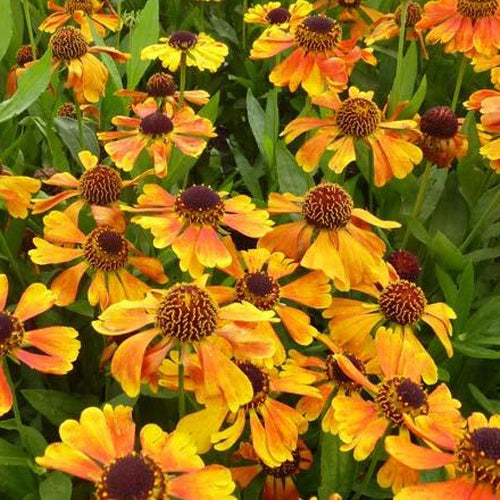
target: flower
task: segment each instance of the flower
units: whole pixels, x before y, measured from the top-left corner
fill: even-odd
[[[388,261],[393,267],[400,278],[406,280],[413,282],[416,282],[419,276],[421,268],[419,259],[416,255],[409,251],[403,250],[398,250],[391,253],[388,257]]]
[[[148,424],[140,430],[140,450],[135,452],[135,425],[132,418],[132,408],[120,405],[114,408],[107,403],[102,410],[94,406],[84,409],[79,420],[65,420],[60,426],[59,430],[62,441],[48,445],[43,456],[36,458],[36,462],[43,467],[58,470],[87,481],[93,481],[95,498],[99,500],[110,499],[136,499],[163,500],[167,498],[177,498],[185,500],[235,500],[231,494],[235,486],[228,469],[218,465],[205,466],[188,435],[176,430],[168,434],[155,424]]]
[[[467,154],[468,146],[468,141],[467,136],[459,132],[459,120],[453,110],[446,106],[437,106],[427,110],[421,118],[419,126],[422,135],[416,143],[422,150],[425,159],[440,168],[450,168],[451,163],[455,158],[459,159],[463,157]]]
[[[313,460],[312,454],[303,441],[299,438],[296,450],[292,453],[293,460],[286,461],[276,467],[269,467],[262,463],[250,442],[241,442],[238,452],[233,456],[242,458],[249,461],[258,462],[253,465],[247,465],[230,468],[233,479],[243,490],[257,477],[261,475],[265,476],[261,499],[266,500],[290,500],[299,498],[299,494],[294,479],[296,475],[311,468]]]
[[[344,451],[353,450],[354,458],[359,461],[365,460],[373,451],[378,441],[389,432],[396,432],[400,435],[407,437],[409,431],[418,436],[422,434],[420,427],[424,428],[433,440],[440,443],[452,444],[461,431],[462,418],[459,410],[460,402],[452,397],[449,390],[445,384],[440,384],[430,392],[421,383],[422,374],[426,368],[426,363],[410,340],[382,327],[378,330],[375,340],[377,355],[382,372],[377,383],[371,382],[345,354],[337,354],[336,358],[340,368],[350,378],[362,386],[371,396],[372,400],[364,400],[359,393],[335,396],[332,403],[340,439],[345,443],[340,449]]]
[[[104,95],[109,73],[105,65],[92,54],[95,53],[105,53],[120,62],[125,62],[130,56],[110,47],[89,47],[82,32],[71,26],[57,28],[56,32],[50,38],[49,45],[52,50],[55,70],[63,63],[69,69],[65,88],[73,88],[77,103],[96,102]]]
[[[188,67],[195,67],[202,71],[207,70],[211,72],[217,71],[225,59],[228,54],[228,47],[224,43],[216,41],[211,37],[204,33],[195,34],[188,31],[176,31],[167,38],[160,38],[160,44],[156,44],[145,47],[141,52],[141,60],[148,60],[160,59],[163,67],[171,71],[176,71],[179,67],[184,59]]]
[[[124,299],[141,299],[150,287],[129,272],[125,267],[132,266],[158,283],[165,283],[167,278],[160,263],[157,259],[143,255],[128,241],[120,230],[114,227],[105,225],[96,227],[87,234],[83,233],[78,226],[78,216],[82,203],[75,204],[64,211],[53,211],[44,217],[44,238],[35,237],[33,241],[35,248],[29,251],[30,258],[35,263],[41,265],[66,263],[78,259],[77,263],[59,273],[52,282],[51,289],[57,296],[56,305],[65,306],[74,302],[82,279],[87,270],[92,269],[92,275],[87,294],[88,301],[93,306],[99,303],[101,308]]]
[[[292,275],[300,265],[280,252],[272,253],[265,248],[253,249],[246,251],[238,252],[231,240],[227,238],[225,243],[232,256],[232,265],[221,269],[237,280],[234,287],[224,286],[217,286],[216,290],[220,301],[227,302],[240,301],[248,301],[261,310],[274,310],[280,318],[285,329],[294,340],[301,345],[309,345],[319,333],[316,328],[312,326],[308,314],[294,306],[294,302],[309,307],[320,309],[327,308],[331,301],[329,280],[322,271],[309,272],[298,277]],[[279,338],[274,331],[270,323],[262,323],[258,326],[263,328],[276,344],[275,362],[281,364],[285,357],[285,350]]]
[[[426,37],[426,41],[432,44],[440,43],[444,44],[444,52],[449,53],[460,52],[470,56],[477,54],[491,56],[495,55],[500,47],[500,10],[497,0],[441,0],[427,2],[424,6],[424,11],[421,19],[416,26],[418,30],[431,29]]]
[[[260,37],[253,43],[250,58],[256,60],[270,58],[290,48],[295,50],[271,71],[269,78],[274,85],[282,87],[287,85],[291,92],[295,92],[300,85],[309,95],[316,95],[322,93],[330,86],[340,91],[347,85],[348,77],[356,62],[361,59],[373,66],[376,62],[371,49],[362,49],[357,47],[354,39],[342,41],[342,29],[337,21],[326,16],[310,15],[290,31],[286,31],[278,25],[274,25],[264,31]]]
[[[422,374],[424,382],[431,384],[437,381],[437,369],[431,356],[425,351],[415,335],[422,321],[428,324],[434,332],[443,346],[447,354],[451,357],[453,353],[453,349],[450,339],[452,332],[451,320],[456,318],[454,311],[443,302],[428,304],[425,294],[422,289],[412,282],[400,278],[393,272],[391,276],[372,285],[362,285],[354,288],[378,300],[377,304],[361,300],[333,297],[331,305],[323,313],[324,317],[330,319],[329,325],[331,340],[341,346],[362,345],[365,340],[376,326],[385,325],[391,327],[399,334],[408,338],[410,342],[419,348],[420,356],[427,361],[425,370]]]
[[[165,72],[156,72],[148,79],[145,92],[127,89],[121,89],[115,92],[116,96],[133,98],[135,104],[145,101],[148,97],[160,99],[163,99],[174,107],[178,107],[180,95],[174,80],[172,76]],[[209,100],[210,96],[205,90],[185,90],[184,95],[184,99],[188,102],[198,105],[205,105]]]
[[[39,29],[44,32],[53,33],[60,27],[72,20],[79,24],[81,32],[87,41],[93,41],[91,26],[93,26],[101,38],[106,36],[107,30],[115,31],[120,29],[122,24],[120,19],[116,13],[107,14],[102,12],[104,4],[96,0],[66,0],[64,6],[60,6],[52,0],[48,0],[48,9],[53,12],[40,24]]]
[[[19,76],[23,73],[25,69],[25,65],[34,61],[32,49],[30,45],[23,45],[16,51],[16,64],[11,67],[7,76],[6,89],[6,93],[9,98],[17,91],[17,80]],[[37,57],[39,57],[39,51],[37,48]]]
[[[176,341],[182,347],[182,357],[189,355],[186,350],[192,346],[199,356],[201,371],[199,381],[207,398],[222,398],[234,412],[252,399],[252,386],[241,370],[230,360],[230,350],[244,352],[248,348],[249,354],[263,358],[272,355],[274,347],[268,340],[250,332],[234,322],[244,321],[251,323],[269,320],[275,315],[272,311],[260,311],[249,303],[235,304],[219,307],[215,298],[202,284],[180,282],[168,289],[150,291],[143,300],[125,300],[108,307],[93,324],[94,329],[101,334],[112,336],[129,335],[117,348],[112,357],[111,372],[128,396],[134,397],[138,395],[142,379],[147,377],[153,362],[158,367]],[[225,343],[226,347],[223,353],[216,342]]]
[[[33,194],[39,191],[41,184],[39,180],[24,176],[13,176],[4,171],[0,164],[0,199],[4,200],[8,212],[12,217],[25,219],[28,214],[28,208],[31,208],[31,198]]]
[[[315,380],[314,374],[298,368],[288,370],[261,366],[251,361],[237,361],[238,367],[252,387],[253,397],[245,405],[241,405],[237,410],[231,409],[219,398],[209,399],[204,393],[204,387],[195,383],[194,390],[198,400],[206,403],[206,408],[181,418],[178,428],[191,434],[196,440],[199,451],[208,451],[211,443],[217,451],[227,450],[233,446],[244,432],[247,420],[249,421],[251,442],[259,459],[268,467],[278,467],[286,461],[294,461],[294,454],[297,448],[299,435],[307,432],[308,422],[294,407],[278,400],[276,394],[282,393],[320,397],[319,390],[311,385]],[[219,431],[225,420],[231,425]],[[204,426],[200,427],[199,421],[205,422]]]
[[[126,171],[131,171],[141,152],[145,149],[153,159],[156,176],[163,177],[167,175],[168,163],[174,145],[184,154],[193,157],[198,157],[206,146],[207,138],[216,136],[211,121],[196,115],[190,107],[185,106],[178,111],[167,102],[164,110],[160,110],[159,106],[153,98],[149,98],[142,103],[131,106],[138,118],[132,118],[124,116],[116,116],[111,120],[114,125],[126,127],[131,130],[110,131],[97,133],[98,138],[106,143],[104,147],[116,166]]]
[[[164,248],[170,245],[180,260],[181,270],[187,271],[194,277],[200,276],[205,267],[225,267],[231,264],[232,258],[221,237],[221,232],[225,230],[224,226],[254,238],[262,236],[268,232],[272,223],[266,210],[257,209],[249,197],[244,195],[228,198],[226,192],[217,192],[206,186],[192,186],[180,191],[175,197],[156,184],[149,184],[144,187],[144,193],[138,199],[138,205],[131,211],[151,213],[151,215],[138,215],[131,220],[145,229],[150,229],[154,237],[153,245],[157,248]]]
[[[445,466],[449,472],[450,478],[445,481],[422,484],[403,489],[394,500],[423,500],[431,498],[453,498],[457,500],[482,499],[497,499],[500,494],[500,474],[498,468],[498,462],[500,454],[500,416],[496,414],[487,419],[483,414],[476,412],[471,414],[467,420],[467,427],[452,446],[439,445],[447,451],[442,451],[435,448],[426,448],[401,439],[395,436],[386,438],[386,449],[389,454],[416,471],[435,469]],[[427,432],[423,431],[422,438],[428,440]]]
[[[304,0],[300,0],[292,4],[287,8],[282,6],[280,2],[269,2],[265,4],[257,4],[249,8],[244,15],[244,21],[247,23],[264,25],[265,26],[278,26],[283,29],[294,28],[309,15],[313,8],[312,4]]]
[[[423,155],[421,150],[409,141],[410,132],[417,136],[416,130],[417,124],[414,120],[395,120],[391,117],[383,122],[383,113],[373,101],[374,91],[363,92],[355,87],[349,87],[349,98],[341,102],[336,94],[320,96],[312,101],[332,111],[333,115],[326,118],[300,117],[289,123],[281,134],[285,136],[285,141],[289,143],[306,132],[317,129],[317,132],[300,147],[296,155],[297,162],[307,172],[315,170],[326,150],[332,151],[333,155],[329,161],[328,166],[337,173],[343,172],[347,165],[357,159],[355,145],[358,141],[366,144],[371,150],[373,154],[374,182],[377,187],[383,186],[394,177],[401,179],[407,176],[422,159]]]
[[[0,416],[6,413],[12,408],[13,398],[10,386],[5,371],[8,356],[17,362],[22,362],[31,368],[44,373],[63,375],[72,370],[73,362],[77,359],[80,348],[80,343],[77,339],[78,332],[73,328],[64,326],[53,326],[31,329],[27,326],[26,322],[52,308],[55,302],[55,296],[41,283],[33,283],[24,290],[13,312],[7,310],[7,300],[9,288],[8,277],[4,274],[0,274]]]
[[[377,19],[371,26],[369,32],[365,38],[365,43],[369,46],[379,41],[391,39],[399,36],[402,14],[402,8],[400,4],[396,9],[394,13],[388,13]],[[418,40],[422,49],[424,55],[427,59],[428,56],[422,34],[422,30],[416,26],[422,17],[422,8],[419,3],[410,0],[407,4],[405,31],[405,35],[408,40]]]
[[[382,221],[363,209],[355,208],[351,196],[337,184],[323,183],[311,189],[303,197],[287,194],[270,193],[268,211],[272,214],[301,214],[301,219],[289,223],[281,224],[259,240],[258,246],[273,252],[281,252],[298,262],[307,269],[322,271],[333,280],[337,290],[348,290],[356,284],[375,279],[379,273],[388,273],[382,260],[385,250],[385,243],[370,230],[369,226],[373,225],[387,229],[400,227],[400,223],[389,221]]]

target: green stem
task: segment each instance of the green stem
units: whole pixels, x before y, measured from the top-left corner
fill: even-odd
[[[78,129],[79,143],[81,150],[85,150],[86,149],[84,133],[83,122],[83,118],[82,113],[80,107],[78,103],[75,103],[75,113],[77,117]]]
[[[31,47],[33,60],[37,60],[37,49],[34,37],[31,19],[31,15],[29,9],[29,4],[28,0],[23,0],[23,8],[26,20],[27,29]]]
[[[121,18],[122,4],[122,0],[118,0],[117,7],[117,15],[120,20],[123,18]],[[120,45],[120,41],[121,29],[123,28],[120,28],[117,32],[117,37],[116,46],[118,49]]]
[[[14,418],[18,432],[20,437],[21,443],[24,449],[28,450],[26,437],[24,425],[23,425],[20,411],[18,405],[15,389],[10,372],[8,365],[7,359],[4,358],[3,363],[3,369],[5,374],[12,394],[13,406]]]
[[[0,250],[8,259],[11,267],[19,281],[25,288],[27,283],[24,277],[19,268],[17,261],[12,254],[4,235],[4,231],[0,231]]]
[[[462,55],[461,66],[460,64],[459,72],[457,78],[454,92],[452,100],[451,109],[455,112],[458,102],[459,96],[461,89],[467,64],[467,60],[465,56]]]
[[[179,109],[182,108],[184,101],[184,96],[186,84],[186,56],[185,52],[182,52],[181,56],[180,65],[180,78],[179,99],[179,103],[178,105]]]
[[[390,97],[390,104],[391,112],[398,103],[399,103],[402,80],[404,76],[403,69],[403,63],[405,39],[405,35],[407,15],[407,8],[408,0],[404,0],[401,5],[401,17],[399,35],[398,43],[397,62],[396,73],[394,81],[395,82],[394,87],[395,92]]]
[[[497,207],[497,206],[500,201],[500,186],[499,186],[492,200],[486,209],[465,240],[460,247],[461,252],[465,251],[470,244],[474,239],[482,227],[484,223],[489,215],[492,209]]]
[[[358,500],[364,493],[367,487],[370,482],[376,467],[383,444],[385,441],[385,434],[379,441],[372,454],[372,457],[367,471],[364,479],[358,492],[353,496],[352,500]]]
[[[420,179],[420,184],[419,188],[413,209],[411,215],[412,218],[417,218],[419,215],[423,204],[426,187],[428,182],[431,170],[432,163],[427,161],[425,167],[424,173]],[[406,248],[410,234],[409,226],[407,226],[405,234],[403,239],[402,246],[403,249]]]
[[[246,23],[244,19],[244,16],[248,8],[248,0],[243,0],[243,9],[242,28],[242,47],[244,51],[246,48]]]
[[[180,343],[179,357],[178,372],[178,392],[179,390],[178,398],[179,414],[179,418],[185,417],[186,412],[185,396],[184,381],[184,375],[183,352],[183,347]]]

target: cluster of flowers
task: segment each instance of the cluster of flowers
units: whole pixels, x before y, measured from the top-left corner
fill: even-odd
[[[300,437],[318,419],[324,432],[339,435],[343,451],[353,450],[355,460],[381,459],[376,480],[401,498],[500,498],[500,417],[475,413],[465,420],[445,383],[438,383],[438,369],[420,334],[429,326],[450,357],[453,310],[444,303],[429,303],[418,284],[419,263],[405,250],[386,256],[386,243],[372,228],[393,229],[401,224],[383,220],[357,206],[343,185],[322,181],[303,195],[270,193],[266,209],[257,207],[248,196],[219,192],[205,185],[192,185],[172,194],[162,187],[173,151],[197,158],[215,134],[213,124],[190,107],[208,102],[209,95],[201,90],[178,89],[171,74],[159,71],[150,77],[144,91],[121,90],[118,94],[131,100],[135,117],[117,116],[111,122],[119,129],[97,133],[109,158],[104,165],[90,151],[81,151],[82,176],[58,171],[44,181],[43,194],[31,200],[42,184],[36,179],[10,175],[0,176],[0,194],[13,218],[44,213],[43,234],[34,238],[29,257],[38,266],[73,264],[56,271],[48,289],[39,282],[28,287],[12,313],[7,311],[8,278],[0,275],[0,357],[16,359],[41,372],[63,374],[71,370],[80,348],[74,328],[58,326],[29,330],[26,321],[56,305],[63,308],[75,302],[80,288],[86,286],[88,303],[100,311],[92,327],[109,340],[101,359],[129,397],[139,397],[142,384],[179,391],[180,422],[170,435],[151,423],[140,431],[140,452],[135,449],[135,428],[129,407],[87,408],[79,420],[64,421],[60,429],[62,442],[51,444],[37,463],[94,482],[97,499],[148,498],[218,499],[233,498],[234,480],[244,489],[259,473],[266,477],[263,496],[267,499],[298,499],[294,475],[311,467],[312,454]],[[244,21],[266,26],[249,53],[252,60],[277,57],[269,81],[293,92],[302,87],[318,110],[318,116],[302,116],[289,123],[282,132],[287,142],[314,130],[296,152],[297,164],[310,173],[329,151],[328,167],[339,174],[356,159],[361,141],[373,152],[373,184],[378,187],[409,174],[423,159],[444,169],[467,152],[467,138],[459,132],[461,120],[446,106],[429,109],[421,118],[397,119],[406,106],[399,102],[390,116],[373,101],[374,92],[348,86],[351,73],[357,63],[377,64],[370,45],[398,35],[403,25],[409,38],[432,43],[443,42],[446,52],[461,52],[479,70],[491,69],[496,90],[474,92],[466,106],[481,113],[482,153],[500,172],[500,77],[496,67],[500,42],[500,10],[497,1],[449,0],[405,4],[386,16],[363,6],[361,1],[310,2],[299,0],[287,8],[276,2],[250,7]],[[49,33],[54,67],[68,68],[66,87],[73,89],[76,105],[66,106],[60,113],[75,116],[99,101],[107,87],[108,69],[93,54],[101,51],[122,62],[130,56],[112,48],[91,46],[94,34],[120,29],[120,18],[91,0],[68,0],[64,7],[48,2],[52,13],[39,28]],[[158,60],[172,73],[189,67],[216,72],[228,54],[228,48],[208,35],[179,31],[142,50],[141,59]],[[143,254],[125,235],[130,224],[151,232],[155,249],[171,249],[187,279],[152,290],[147,279],[163,286],[168,280],[159,258]],[[204,464],[198,453],[229,450],[240,443],[234,458],[252,463],[231,468]],[[9,92],[15,92],[17,76],[37,60],[29,46],[22,48],[9,80]],[[449,481],[420,484],[419,471],[447,466]],[[0,412],[5,413],[13,406],[8,376],[0,370]],[[125,181],[119,171],[132,172],[143,150],[151,157],[153,168]],[[135,203],[121,202],[121,193],[141,183],[142,192]],[[200,410],[185,415],[184,393],[191,392]],[[328,333],[321,332],[319,310],[328,323]],[[351,39],[342,39],[342,23],[348,23]],[[93,226],[80,223],[91,213]],[[132,267],[144,276],[144,280],[129,272]],[[340,9],[338,20],[327,15]],[[310,348],[288,349],[293,343]],[[354,290],[357,300],[345,295]],[[31,345],[43,354],[25,349]]]

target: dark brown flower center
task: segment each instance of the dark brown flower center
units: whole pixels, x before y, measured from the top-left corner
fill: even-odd
[[[106,226],[102,226],[93,230],[88,236],[84,245],[85,257],[92,267],[97,270],[108,271],[115,271],[121,268],[126,264],[128,255],[128,242],[122,235],[112,228]]]
[[[33,53],[30,45],[23,45],[17,50],[16,57],[16,62],[19,67],[24,67],[25,64],[34,60],[33,55]],[[39,56],[39,52],[37,48],[37,57]]]
[[[246,300],[262,310],[269,310],[273,308],[279,300],[280,288],[279,284],[265,272],[261,271],[260,272],[246,273],[244,277],[237,280],[235,287],[238,299],[241,300]]]
[[[269,475],[273,476],[277,478],[283,478],[297,474],[300,470],[300,451],[297,449],[292,452],[293,459],[283,462],[280,466],[276,467],[270,467],[262,462],[261,463],[265,473]]]
[[[412,417],[428,414],[427,393],[423,390],[421,386],[410,379],[401,377],[395,377],[383,382],[378,385],[378,392],[375,401],[383,415],[397,425],[402,425],[404,421],[403,415],[406,414]]]
[[[457,10],[462,16],[471,18],[474,22],[482,18],[494,16],[498,9],[498,0],[457,0]]]
[[[413,324],[419,320],[424,312],[427,303],[425,295],[421,288],[409,281],[405,280],[400,280],[391,284],[384,289],[379,298],[379,306],[381,311],[388,320],[403,325]]]
[[[346,99],[342,104],[336,114],[336,121],[338,126],[345,135],[349,135],[358,138],[363,138],[368,136],[376,130],[381,120],[381,113],[377,105],[368,99],[357,97]]]
[[[269,376],[260,368],[250,362],[238,362],[237,364],[239,368],[247,377],[251,383],[254,395],[252,400],[245,405],[245,409],[255,408],[264,402],[270,390]]]
[[[0,312],[0,356],[3,356],[7,354],[13,349],[20,346],[22,342],[24,334],[24,325],[19,319],[4,310],[3,312]]]
[[[180,216],[190,224],[194,223],[214,226],[218,225],[224,214],[224,205],[218,193],[210,188],[205,186],[192,186],[178,193],[173,210]]]
[[[459,125],[457,116],[449,106],[437,106],[426,111],[422,117],[420,123],[420,130],[425,134],[442,139],[450,139],[455,136],[458,131]]]
[[[88,46],[81,32],[75,28],[70,26],[61,27],[51,36],[49,45],[52,50],[53,55],[57,60],[70,62],[72,60],[77,59],[87,53],[88,49]]]
[[[405,26],[408,28],[411,28],[415,26],[417,22],[421,20],[422,14],[422,8],[418,3],[410,1],[407,5],[406,20]],[[398,26],[402,25],[401,24],[402,10],[401,6],[398,6],[395,12],[395,21]]]
[[[208,291],[194,284],[178,283],[167,292],[157,310],[156,321],[157,325],[165,336],[184,342],[191,342],[201,340],[210,336],[215,332],[218,324],[218,315],[219,309],[217,304]]]
[[[72,102],[68,102],[63,104],[58,108],[58,109],[56,113],[58,117],[66,117],[76,119],[77,117],[75,110],[75,106]]]
[[[68,14],[72,15],[76,11],[83,11],[85,14],[90,15],[93,13],[93,7],[92,0],[67,0],[65,5],[65,9]]]
[[[165,498],[166,490],[166,478],[159,465],[154,462],[151,458],[133,452],[128,455],[117,459],[105,467],[101,479],[97,484],[96,493],[97,500],[159,500]]]
[[[187,50],[191,48],[196,44],[197,40],[197,36],[189,31],[177,31],[170,36],[168,42],[169,45],[179,50]]]
[[[170,133],[174,127],[173,123],[169,117],[164,113],[157,111],[145,117],[141,120],[140,129],[142,133],[155,137]]]
[[[490,484],[495,494],[500,490],[500,428],[486,426],[467,433],[459,445],[456,452],[458,470],[465,473],[472,473],[475,481],[479,483]]]
[[[94,168],[88,170],[81,176],[79,185],[82,197],[84,200],[93,205],[106,206],[114,202],[118,201],[122,188],[122,184],[120,176],[115,170],[103,165],[99,165]]]
[[[339,386],[344,388],[347,390],[353,390],[359,388],[360,386],[344,373],[333,354],[329,354],[326,358],[326,374],[329,380],[334,382]],[[366,373],[365,367],[362,361],[353,354],[347,352],[342,354],[362,373]]]
[[[285,8],[280,7],[273,9],[269,12],[266,17],[270,24],[274,25],[276,24],[280,24],[288,22],[291,16],[290,12]]]
[[[146,88],[149,96],[161,98],[174,95],[177,90],[177,87],[172,76],[167,73],[163,72],[159,72],[153,74],[148,80]]]
[[[346,226],[350,219],[353,207],[353,201],[350,195],[337,184],[325,183],[317,186],[309,190],[305,197],[302,209],[302,214],[308,223],[320,229],[338,230]]]
[[[416,255],[408,251],[400,250],[391,253],[388,258],[389,263],[392,265],[401,279],[413,282],[417,281],[420,271],[420,263]]]
[[[360,6],[362,2],[362,0],[338,0],[339,5],[345,8],[356,8]]]
[[[306,51],[319,53],[333,50],[341,40],[342,36],[342,30],[338,22],[325,16],[310,16],[300,23],[297,28],[295,34],[295,38],[299,46]]]

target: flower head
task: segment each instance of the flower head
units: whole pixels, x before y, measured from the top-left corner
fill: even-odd
[[[71,371],[80,349],[80,343],[77,339],[78,332],[71,327],[59,326],[53,326],[41,328],[30,328],[26,322],[52,308],[57,297],[41,283],[34,283],[24,290],[14,310],[7,307],[7,300],[9,289],[8,280],[6,274],[0,274],[0,414],[3,415],[11,409],[13,401],[11,390],[4,371],[6,356],[23,363],[35,370],[45,373],[62,375]]]
[[[331,279],[339,290],[346,290],[358,283],[377,278],[378,272],[387,273],[382,257],[385,251],[385,243],[368,228],[372,225],[389,229],[399,227],[399,223],[390,221],[382,221],[363,209],[355,208],[351,196],[337,184],[323,183],[311,189],[302,198],[288,193],[282,194],[270,193],[268,211],[272,214],[301,214],[301,219],[296,221],[279,225],[259,240],[259,247],[266,248],[272,252],[282,252],[308,269],[322,271]]]
[[[269,2],[265,4],[257,4],[249,8],[244,15],[244,21],[248,23],[259,24],[267,27],[272,26],[277,26],[283,29],[294,29],[303,19],[309,15],[313,8],[312,4],[304,0],[300,0],[292,4],[287,8],[283,6],[280,2]]]
[[[7,76],[6,89],[6,93],[9,97],[13,95],[17,90],[17,80],[25,70],[25,66],[30,63],[34,61],[33,53],[31,45],[23,45],[16,51],[16,64],[11,67]],[[40,55],[40,52],[37,48],[36,53],[37,59]]]
[[[224,43],[216,41],[211,37],[204,33],[197,34],[187,31],[176,31],[167,38],[160,38],[160,44],[155,44],[144,48],[141,52],[141,59],[146,60],[160,59],[163,67],[171,71],[176,71],[180,65],[183,58],[188,67],[195,67],[202,71],[207,70],[211,72],[217,71],[223,62],[228,54],[228,48]]]
[[[196,452],[194,444],[187,434],[175,430],[168,434],[155,424],[148,424],[140,430],[140,451],[135,450],[135,425],[132,419],[132,408],[124,406],[113,407],[107,403],[102,410],[96,407],[87,408],[82,413],[79,420],[65,420],[60,427],[61,442],[53,443],[47,447],[43,456],[35,459],[43,467],[62,471],[78,478],[93,482],[95,498],[99,500],[112,499],[137,499],[160,500],[173,497],[188,500],[230,500],[236,498],[230,495],[235,488],[229,470],[219,465],[206,466]]]
[[[174,146],[184,154],[194,157],[198,157],[206,146],[207,138],[215,136],[212,124],[209,120],[196,115],[190,107],[186,106],[177,111],[168,102],[163,111],[152,97],[142,103],[132,106],[138,118],[131,118],[124,116],[116,116],[111,120],[114,125],[128,128],[130,130],[123,130],[98,133],[98,138],[107,144],[103,147],[118,167],[126,171],[131,171],[139,155],[145,149],[153,159],[156,176],[163,177],[167,175],[168,163]]]
[[[332,111],[333,115],[326,118],[301,117],[294,120],[287,125],[282,133],[287,143],[292,141],[300,135],[313,130],[317,130],[313,136],[305,141],[296,154],[297,163],[306,171],[310,172],[316,168],[326,151],[332,151],[333,155],[329,161],[328,166],[337,173],[341,173],[349,163],[356,161],[356,142],[364,142],[373,151],[374,181],[376,186],[382,186],[395,177],[400,179],[406,177],[422,159],[422,151],[408,140],[412,135],[419,135],[416,131],[417,123],[412,120],[402,120],[384,119],[382,111],[373,101],[373,91],[363,92],[352,86],[349,90],[349,97],[341,102],[336,94],[326,94],[313,99],[317,104]]]
[[[411,252],[404,250],[399,250],[391,253],[388,257],[388,262],[392,265],[396,272],[403,280],[407,280],[412,282],[416,282],[419,276],[421,268],[418,257]]]

